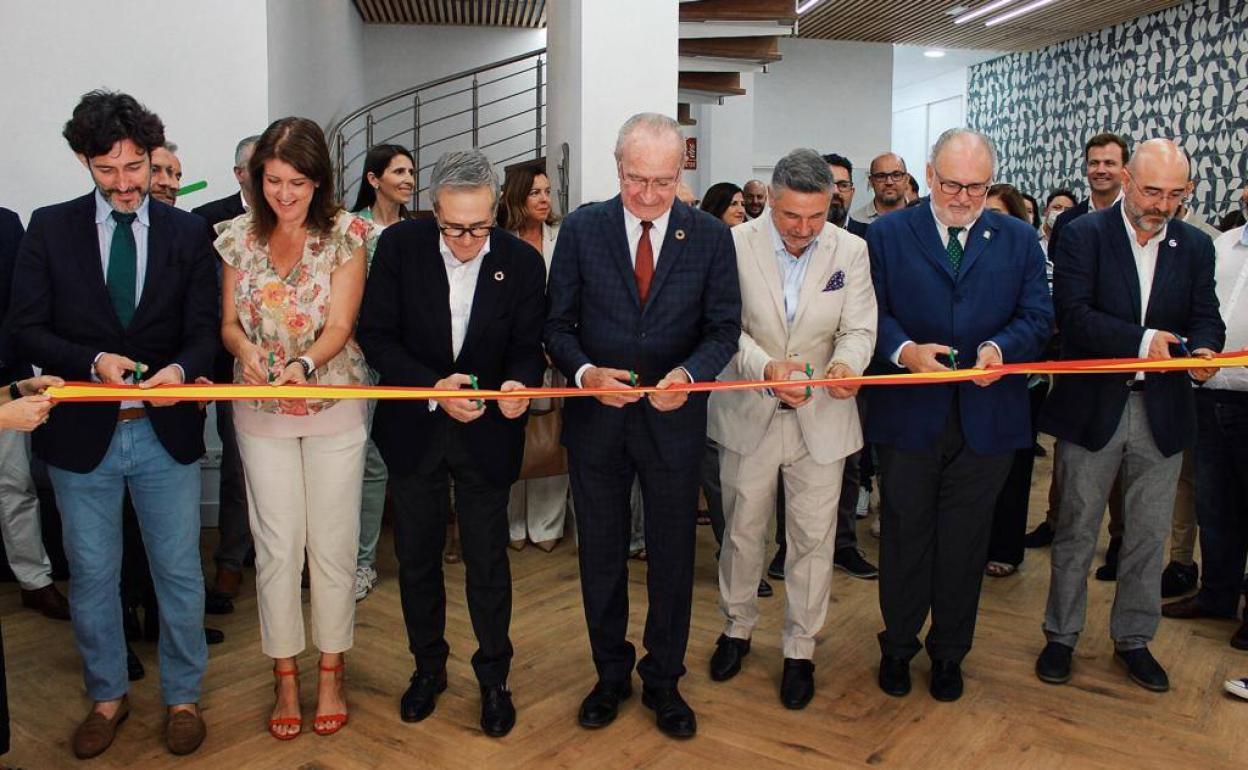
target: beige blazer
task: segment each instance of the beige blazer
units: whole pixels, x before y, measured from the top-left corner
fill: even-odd
[[[733,227],[742,301],[742,329],[738,351],[718,379],[727,381],[763,379],[765,366],[772,360],[806,361],[812,365],[815,377],[821,377],[833,362],[845,363],[855,374],[864,372],[876,345],[877,309],[865,240],[827,222],[814,249],[806,258],[811,259],[799,296],[798,309],[791,329],[786,322],[781,278],[773,246],[770,215]],[[714,391],[709,402],[708,434],[715,442],[741,455],[754,453],[782,403],[765,390]],[[811,399],[796,411],[806,448],[817,463],[827,464],[848,456],[863,446],[862,434],[855,399],[834,399],[822,388],[816,388]]]

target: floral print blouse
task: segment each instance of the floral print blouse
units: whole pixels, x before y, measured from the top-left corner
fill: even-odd
[[[252,230],[252,215],[247,213],[219,225],[215,246],[223,261],[239,272],[234,297],[240,322],[249,340],[268,353],[271,375],[276,378],[288,362],[305,352],[321,333],[328,315],[331,273],[350,259],[370,239],[372,224],[346,211],[338,213],[331,229],[325,233],[308,233],[301,259],[284,279],[278,274],[269,258],[268,246],[259,242]],[[353,336],[333,359],[319,364],[311,379],[313,383],[338,385],[368,384],[371,379],[361,350]],[[271,400],[244,402],[259,411],[282,415],[305,416],[320,413],[336,402],[328,400]],[[234,382],[243,383],[241,362],[235,361]]]

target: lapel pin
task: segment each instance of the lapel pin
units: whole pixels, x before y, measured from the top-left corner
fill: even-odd
[[[1176,248],[1177,246],[1177,242],[1175,239],[1171,239],[1168,241],[1168,245],[1172,248]]]
[[[983,234],[983,238],[986,240],[990,240],[991,236],[991,231],[990,231],[985,230]]]
[[[676,240],[684,240],[686,236],[684,229],[678,229],[674,231],[674,236]]]
[[[500,271],[495,272],[493,277],[495,281],[499,281],[501,282],[504,278],[504,272],[500,270]]]

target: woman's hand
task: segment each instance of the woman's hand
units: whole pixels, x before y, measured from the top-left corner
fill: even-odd
[[[297,360],[289,361],[278,377],[273,383],[274,386],[278,386],[288,384],[302,385],[307,383],[307,379],[304,373],[304,366]]]
[[[270,380],[270,373],[267,361],[267,354],[260,346],[247,342],[240,352],[238,359],[242,364],[243,370],[243,379],[245,384],[254,385],[268,384]]]
[[[47,422],[49,418],[49,412],[54,405],[50,396],[43,394],[26,397],[0,405],[0,429],[11,429],[29,433]]]
[[[48,387],[62,387],[66,384],[62,378],[50,375],[42,375],[37,377],[33,377],[17,382],[19,391],[23,397],[38,395],[42,395]]]

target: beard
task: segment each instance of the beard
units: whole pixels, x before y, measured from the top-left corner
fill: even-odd
[[[827,221],[838,226],[843,226],[846,222],[846,218],[848,211],[843,202],[834,198],[828,209]]]
[[[1146,209],[1137,208],[1130,200],[1124,198],[1123,203],[1126,213],[1131,222],[1140,230],[1147,233],[1154,234],[1161,232],[1177,212],[1167,212],[1161,209],[1150,208]]]

